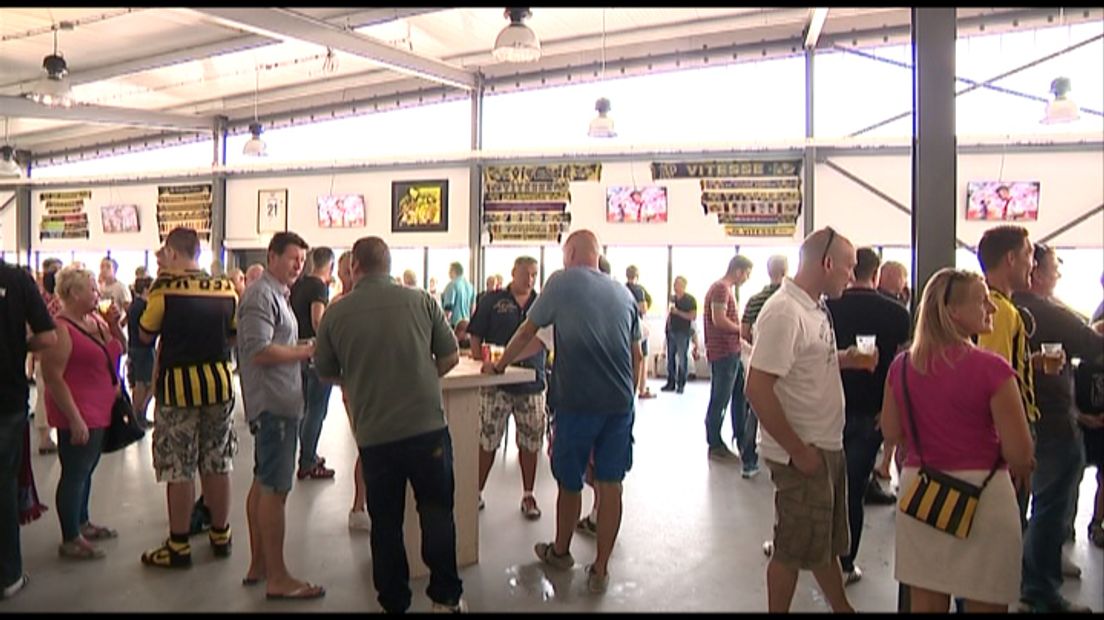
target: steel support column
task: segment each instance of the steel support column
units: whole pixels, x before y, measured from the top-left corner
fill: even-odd
[[[805,131],[806,143],[803,156],[803,172],[804,178],[803,199],[803,217],[804,237],[815,231],[815,179],[816,149],[811,140],[814,136],[814,49],[806,49],[805,54]]]
[[[26,252],[27,260],[26,264],[38,269],[38,265],[32,261],[31,237],[32,215],[31,186],[23,185],[15,189],[16,205],[16,252]]]
[[[482,184],[482,165],[476,161],[469,165],[469,233],[468,242],[471,249],[469,268],[472,284],[477,292],[484,279],[484,253],[481,246]],[[484,81],[482,73],[477,73],[475,86],[471,92],[471,137],[470,146],[473,152],[478,152],[482,147]]]
[[[938,269],[955,265],[956,198],[955,72],[956,8],[912,8],[913,95],[912,212],[912,307],[916,308],[922,296],[922,286]]]

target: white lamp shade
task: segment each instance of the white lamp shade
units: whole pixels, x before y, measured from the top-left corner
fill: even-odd
[[[0,178],[21,178],[23,173],[22,169],[15,160],[8,159],[0,160]]]
[[[1063,97],[1053,100],[1047,104],[1044,118],[1040,122],[1043,124],[1054,124],[1077,121],[1080,117],[1079,108],[1075,102],[1071,99]]]
[[[257,136],[253,136],[250,140],[246,142],[243,148],[243,155],[259,157],[265,156],[267,147],[266,143]]]
[[[68,76],[63,76],[59,78],[44,77],[37,81],[27,97],[43,105],[54,106],[71,107],[74,102]]]
[[[536,35],[527,25],[520,23],[510,23],[501,31],[496,39],[492,55],[501,62],[518,63],[531,62],[541,59],[541,45]]]

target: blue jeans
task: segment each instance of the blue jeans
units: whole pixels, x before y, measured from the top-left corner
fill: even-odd
[[[15,412],[7,411],[0,413],[0,588],[5,588],[15,583],[23,574],[20,537],[19,508],[19,488],[18,479],[23,457],[24,441],[28,417],[28,412],[24,402],[24,409]]]
[[[666,385],[680,388],[685,386],[688,374],[688,355],[690,339],[689,331],[685,333],[677,332],[666,332],[667,360],[667,376]]]
[[[744,368],[739,354],[735,354],[710,363],[711,373],[711,393],[705,421],[707,441],[710,448],[726,447],[721,435],[726,405],[730,408],[733,435],[740,453],[745,470],[757,466],[756,436],[758,428],[758,419],[747,403],[744,393]]]
[[[276,494],[287,494],[291,490],[295,472],[295,451],[298,438],[298,420],[294,418],[278,416],[268,411],[264,411],[250,423],[250,430],[255,440],[254,463],[254,477],[262,487]]]
[[[1061,549],[1068,535],[1068,524],[1074,509],[1074,492],[1080,480],[1084,466],[1083,443],[1079,435],[1075,440],[1040,437],[1036,444],[1036,468],[1032,475],[1032,513],[1024,537],[1021,597],[1032,602],[1043,604],[1055,604],[1061,600],[1060,588],[1063,580],[1061,573]]]
[[[847,472],[847,485],[848,517],[850,533],[850,550],[848,555],[840,558],[841,566],[844,571],[851,571],[854,567],[863,528],[865,491],[875,467],[878,451],[883,439],[881,431],[876,428],[877,413],[869,414],[848,414],[846,418],[843,439]]]
[[[363,477],[367,492],[367,508],[372,524],[370,536],[374,583],[380,604],[387,613],[403,613],[410,607],[409,569],[403,535],[403,524],[408,480],[413,490],[420,520],[422,558],[431,573],[426,593],[433,602],[450,605],[458,604],[463,591],[456,560],[456,536],[453,512],[455,487],[451,438],[447,429],[439,430],[380,445],[359,447]]]
[[[90,429],[88,442],[83,445],[75,445],[71,443],[71,431],[62,428],[58,432],[58,452],[61,465],[61,473],[57,487],[55,499],[63,541],[68,542],[80,537],[80,526],[89,522],[88,506],[92,484],[92,475],[101,457],[106,429]]]
[[[310,364],[304,366],[301,372],[304,395],[305,409],[299,430],[300,440],[299,469],[304,471],[313,468],[317,460],[317,448],[324,420],[327,414],[332,388],[331,384],[321,381],[314,366]]]

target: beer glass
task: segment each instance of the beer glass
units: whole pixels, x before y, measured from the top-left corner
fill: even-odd
[[[1062,354],[1063,348],[1061,343],[1042,343],[1041,348],[1043,355],[1043,369],[1045,374],[1050,375],[1055,375],[1059,373],[1062,367]]]

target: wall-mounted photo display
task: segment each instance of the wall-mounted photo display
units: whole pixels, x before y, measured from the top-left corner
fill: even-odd
[[[318,224],[320,228],[356,228],[365,226],[366,210],[364,196],[360,194],[332,194],[317,196]]]
[[[109,205],[101,207],[102,228],[104,233],[132,233],[140,231],[139,210],[138,205],[126,204],[124,205]]]
[[[566,211],[571,200],[570,183],[600,181],[602,164],[594,162],[577,162],[560,164],[487,166],[484,170],[483,216],[482,223],[492,243],[504,241],[562,241],[563,234],[570,229],[571,214]]]
[[[91,189],[59,192],[42,192],[39,196],[39,200],[45,204],[45,211],[40,222],[40,239],[89,239],[88,218],[84,209],[85,203],[92,195]]]
[[[481,220],[490,237],[491,242],[508,241],[562,241],[562,235],[570,228],[571,214],[565,212],[563,203],[487,203]]]
[[[194,229],[201,240],[210,241],[211,226],[212,184],[202,184],[171,186],[158,186],[158,194],[157,213],[159,236],[162,242],[174,228],[181,227]]]
[[[392,232],[448,232],[448,180],[425,180],[423,181],[392,181]]]
[[[606,218],[609,223],[667,223],[668,209],[667,188],[662,186],[629,187],[621,186],[609,186],[607,190],[607,207]]]
[[[287,208],[288,198],[288,189],[263,189],[258,191],[258,207],[257,232],[261,234],[287,231],[288,219],[288,212]]]

